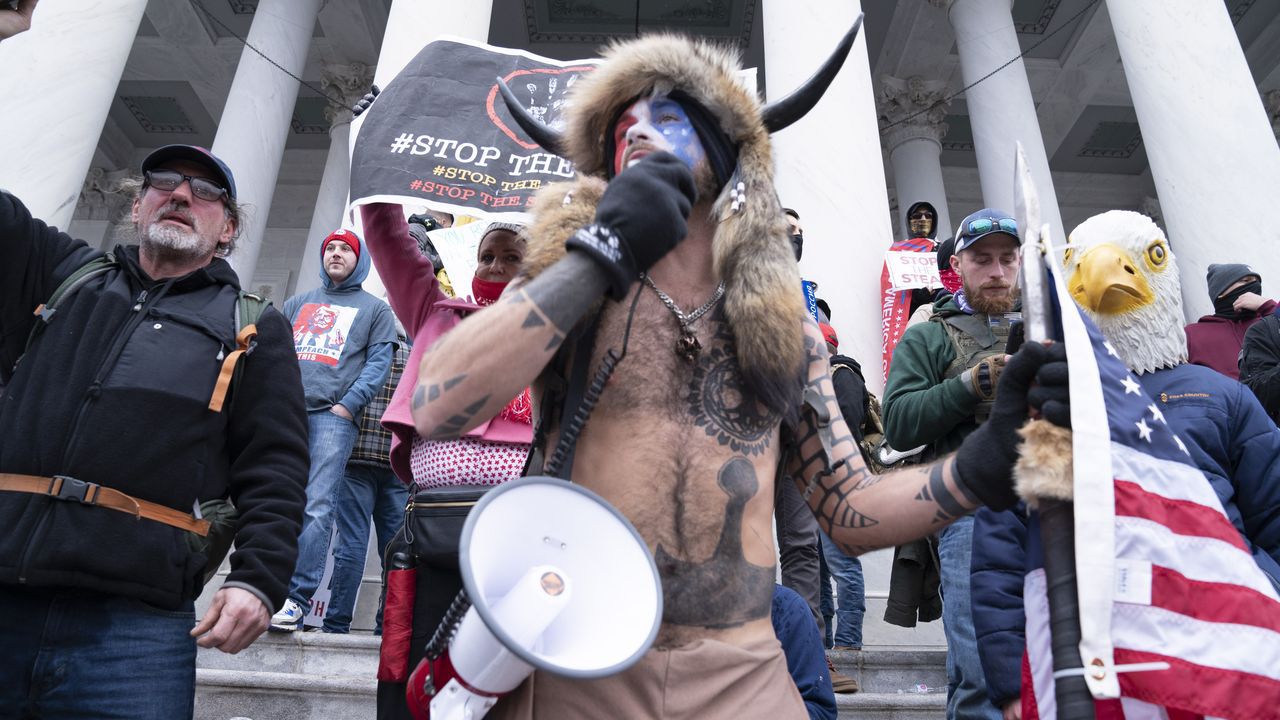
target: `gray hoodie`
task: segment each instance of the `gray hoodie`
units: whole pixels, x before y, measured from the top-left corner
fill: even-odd
[[[300,367],[308,412],[326,410],[339,403],[356,417],[381,386],[389,373],[397,336],[392,311],[385,302],[364,291],[361,286],[371,267],[368,249],[361,244],[356,267],[350,276],[336,286],[321,265],[322,287],[290,298],[284,304],[283,312],[292,324],[294,344]]]

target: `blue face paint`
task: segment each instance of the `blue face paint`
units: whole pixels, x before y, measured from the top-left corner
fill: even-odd
[[[615,128],[614,136],[616,151],[614,161],[615,173],[624,170],[624,163],[629,162],[628,150],[635,144],[644,149],[664,150],[672,153],[692,169],[705,160],[706,153],[685,109],[663,93],[638,100],[624,112]]]
[[[651,99],[651,114],[654,125],[671,146],[671,152],[687,164],[691,169],[705,158],[705,151],[685,109],[678,103],[662,94]]]

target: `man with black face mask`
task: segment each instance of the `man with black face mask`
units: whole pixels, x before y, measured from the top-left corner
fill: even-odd
[[[784,208],[784,213],[788,223],[788,232],[797,262],[801,259],[803,251],[804,236],[798,212],[790,208]]]
[[[1211,368],[1233,379],[1239,379],[1238,360],[1246,331],[1262,317],[1273,313],[1277,302],[1262,297],[1261,276],[1246,264],[1213,264],[1208,267],[1207,282],[1210,297],[1214,304],[1214,314],[1201,317],[1199,321],[1186,326],[1188,362]]]

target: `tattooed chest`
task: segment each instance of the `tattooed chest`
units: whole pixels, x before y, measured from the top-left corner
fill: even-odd
[[[680,352],[684,347],[677,322],[662,308],[637,308],[625,359],[619,365],[599,405],[604,414],[639,415],[680,425],[686,438],[703,437],[728,452],[753,457],[763,456],[773,444],[780,418],[762,405],[743,381],[736,355],[734,338],[719,310],[698,322],[694,329],[700,347],[691,355]],[[610,347],[620,348],[625,326],[625,316],[604,317],[596,349],[597,359]]]

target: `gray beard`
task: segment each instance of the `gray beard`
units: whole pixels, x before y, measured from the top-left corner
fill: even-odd
[[[187,230],[171,225],[152,224],[139,237],[140,244],[146,247],[153,255],[171,260],[185,260],[203,257],[201,238],[197,230]]]

